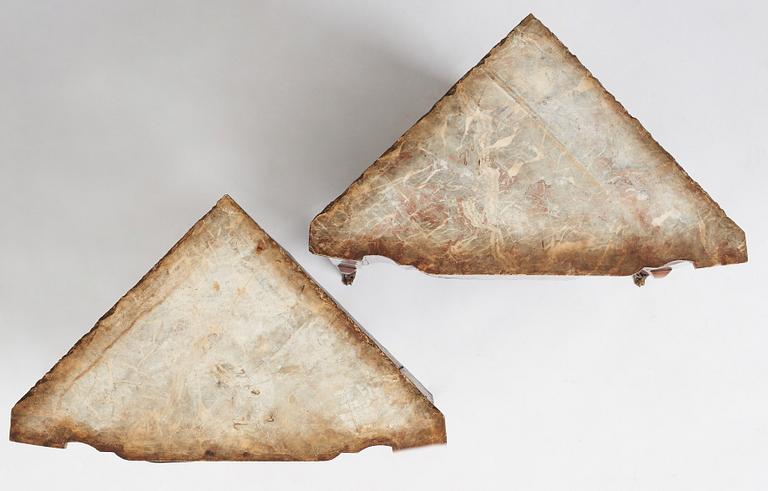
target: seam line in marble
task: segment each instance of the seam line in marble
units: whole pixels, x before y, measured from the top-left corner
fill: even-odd
[[[589,171],[586,165],[570,152],[566,146],[555,136],[545,122],[513,88],[493,71],[485,66],[479,67],[489,78],[492,81],[516,103],[522,107],[526,112],[546,133],[562,150],[564,154],[573,162],[578,165],[581,169],[606,195],[611,195],[604,187]]]

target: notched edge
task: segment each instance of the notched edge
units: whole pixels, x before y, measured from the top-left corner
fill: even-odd
[[[445,444],[447,440],[444,415],[434,404],[431,394],[381,345],[350,316],[348,312],[309,275],[290,254],[265,231],[226,193],[221,199],[182,236],[163,257],[100,318],[87,334],[81,337],[70,349],[12,408],[9,441],[53,448],[64,448],[71,442],[86,444],[101,452],[111,452],[123,459],[156,462],[219,461],[227,460],[236,461],[328,461],[343,453],[356,453],[371,446],[380,445],[390,446],[393,451],[437,444]],[[135,453],[126,451],[122,445],[103,441],[86,435],[73,424],[66,426],[55,425],[52,432],[43,433],[23,430],[21,421],[24,416],[19,414],[34,395],[53,379],[65,359],[87,346],[103,321],[111,316],[129,294],[141,286],[145,280],[165,265],[170,255],[180,247],[216,209],[228,207],[244,215],[249,221],[282,256],[290,260],[284,263],[293,273],[297,273],[307,280],[323,303],[329,303],[343,314],[344,327],[356,333],[359,339],[373,347],[394,367],[404,383],[413,390],[414,395],[425,398],[430,413],[428,420],[436,424],[430,430],[422,429],[410,438],[376,438],[326,453],[304,457],[281,454],[262,455],[258,458],[249,452],[241,452],[237,454],[223,454],[214,449],[208,449],[199,457],[175,456],[171,458],[163,457],[159,454]]]
[[[193,455],[150,453],[126,450],[121,443],[108,442],[83,434],[75,428],[56,427],[53,433],[45,437],[28,435],[12,426],[10,439],[14,442],[45,447],[63,449],[70,443],[81,443],[89,446],[100,452],[110,452],[127,461],[146,461],[156,463],[215,461],[325,461],[331,460],[343,453],[356,453],[373,446],[389,446],[393,452],[407,449],[448,443],[445,430],[444,417],[440,411],[434,408],[440,424],[434,431],[420,430],[416,438],[409,439],[405,438],[379,437],[369,439],[356,444],[351,444],[324,453],[297,455],[276,453],[259,455],[246,451],[232,453],[219,449],[214,446]]]
[[[720,251],[716,258],[711,257],[693,260],[685,258],[669,259],[665,264],[637,266],[635,273],[624,272],[615,274],[607,273],[583,273],[570,275],[557,273],[508,273],[504,272],[492,273],[466,274],[431,270],[418,263],[406,263],[392,257],[386,258],[401,266],[413,267],[427,274],[440,276],[461,277],[481,276],[487,274],[502,276],[631,276],[638,286],[644,284],[645,279],[635,278],[642,270],[662,267],[666,264],[679,261],[690,261],[697,268],[746,263],[748,258],[745,232],[725,212],[720,206],[685,170],[668,151],[663,148],[638,119],[634,117],[550,29],[531,13],[530,13],[492,48],[485,55],[476,65],[471,68],[423,115],[412,125],[354,181],[311,220],[309,231],[309,251],[314,254],[327,257],[333,261],[365,264],[369,254],[358,257],[340,257],[337,250],[325,246],[322,241],[315,238],[315,228],[324,215],[362,183],[367,174],[382,165],[381,160],[396,148],[413,128],[448,97],[454,94],[458,87],[471,72],[482,66],[493,53],[507,42],[516,31],[521,31],[532,23],[539,24],[545,32],[585,74],[586,77],[596,82],[601,91],[605,94],[618,113],[626,117],[637,132],[648,141],[655,145],[682,175],[691,188],[694,194],[700,197],[717,211],[720,219],[725,221],[733,230],[737,245],[724,252]],[[352,284],[354,273],[350,279],[342,273],[342,281],[346,284]]]

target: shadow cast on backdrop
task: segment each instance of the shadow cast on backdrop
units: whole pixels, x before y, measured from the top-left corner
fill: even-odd
[[[289,42],[270,50],[267,65],[262,67],[274,90],[252,94],[243,110],[256,115],[247,123],[241,122],[235,129],[242,147],[252,152],[252,175],[247,176],[249,196],[257,200],[254,217],[258,220],[258,207],[269,207],[270,213],[289,226],[284,227],[283,234],[291,243],[306,243],[309,221],[335,198],[446,92],[458,76],[436,76],[415,59],[392,50],[393,39],[378,39],[378,45],[365,33],[329,19],[323,19],[300,12],[288,13],[281,5],[279,25],[284,25],[286,16],[291,16],[292,33]],[[269,43],[271,33],[265,31],[263,43]],[[269,72],[272,64],[280,67],[278,72]]]

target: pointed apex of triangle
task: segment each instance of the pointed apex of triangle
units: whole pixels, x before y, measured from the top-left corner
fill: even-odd
[[[544,29],[549,32],[549,30],[533,13],[529,13],[526,17],[521,20],[512,30],[509,34],[498,43],[497,46],[501,45],[508,40],[511,34],[517,31],[524,29],[531,24],[536,24],[540,26]],[[491,55],[493,51],[492,49],[486,56]]]
[[[528,23],[533,21],[540,22],[538,18],[532,13],[530,13],[517,25],[519,26],[517,27],[526,25]]]
[[[12,408],[10,440],[61,448],[69,442],[82,442],[131,460],[172,461],[203,460],[327,460],[343,452],[355,452],[372,445],[388,445],[397,449],[445,442],[444,418],[420,387],[397,362],[391,358],[229,196],[225,195],[44,377]]]
[[[211,211],[218,209],[225,210],[229,210],[232,212],[244,215],[247,217],[250,222],[252,219],[234,199],[228,194],[224,194],[216,203]]]
[[[217,201],[216,206],[223,205],[233,205],[239,208],[241,208],[239,206],[233,198],[228,194],[225,194]]]
[[[697,267],[747,262],[745,234],[731,219],[541,22],[530,14],[356,180],[345,192],[325,208],[310,224],[310,251],[339,260],[344,282],[351,282],[357,264],[368,256],[383,256],[432,274],[447,275],[530,274],[541,275],[632,275],[639,285],[649,272],[664,272],[669,264],[687,260]]]

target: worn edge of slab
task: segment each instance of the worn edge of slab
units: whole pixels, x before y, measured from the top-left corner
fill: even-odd
[[[532,22],[538,23],[557,46],[561,48],[583,73],[589,79],[595,82],[603,93],[608,97],[612,106],[618,113],[629,121],[636,132],[653,145],[670,161],[681,174],[694,193],[700,197],[717,211],[723,219],[730,221],[740,233],[743,246],[740,255],[721,255],[718,260],[705,264],[692,258],[680,257],[670,258],[657,264],[640,264],[631,271],[613,272],[594,271],[568,275],[556,272],[533,272],[517,271],[513,272],[479,273],[435,270],[427,267],[420,263],[403,261],[396,257],[384,256],[400,266],[413,267],[424,273],[436,276],[465,277],[496,275],[540,276],[545,275],[570,276],[623,276],[632,275],[645,269],[663,268],[674,262],[683,261],[690,262],[695,268],[744,263],[748,261],[745,232],[730,219],[722,208],[684,169],[667,150],[663,148],[638,119],[632,116],[627,110],[580,61],[558,37],[531,13],[530,13],[472,67],[424,114],[415,122],[356,179],[338,196],[313,218],[309,228],[308,248],[311,253],[340,261],[362,262],[370,254],[364,254],[353,257],[346,256],[318,241],[313,240],[315,221],[334,208],[336,204],[355,191],[371,175],[387,164],[383,162],[383,158],[395,150],[408,135],[412,129],[416,126],[447,98],[453,95],[466,78],[475,70],[483,66],[488,58],[507,42],[516,31],[523,29]]]
[[[256,223],[229,195],[224,195],[215,206],[194,224],[151,269],[108,310],[85,335],[80,338],[70,349],[12,408],[9,439],[15,442],[64,449],[69,442],[84,443],[102,452],[112,452],[126,460],[141,460],[155,462],[208,461],[222,460],[265,461],[323,461],[332,459],[343,453],[355,453],[371,446],[380,445],[390,446],[394,451],[421,446],[447,443],[444,416],[433,404],[431,394],[382,346],[369,334],[306,272],[290,254]],[[289,274],[302,275],[322,300],[338,311],[344,327],[354,334],[358,341],[373,348],[372,356],[381,356],[397,371],[398,375],[415,396],[424,398],[434,411],[433,415],[437,420],[437,431],[421,434],[415,439],[404,441],[391,438],[377,438],[368,440],[358,445],[351,445],[332,452],[301,458],[280,454],[269,455],[258,458],[245,454],[239,457],[218,457],[214,451],[206,451],[203,458],[184,459],[164,458],[161,454],[151,455],[126,452],[121,445],[85,436],[77,427],[58,427],[56,433],[44,437],[24,429],[19,421],[26,402],[44,390],[47,384],[55,383],[70,373],[74,367],[66,367],[68,361],[87,349],[93,337],[97,335],[102,322],[111,316],[129,296],[159,278],[175,253],[184,245],[189,238],[198,233],[212,213],[220,207],[230,207],[243,216],[245,225],[251,227],[284,257],[282,264],[289,269]],[[116,340],[133,326],[129,326],[123,330],[112,334]]]

